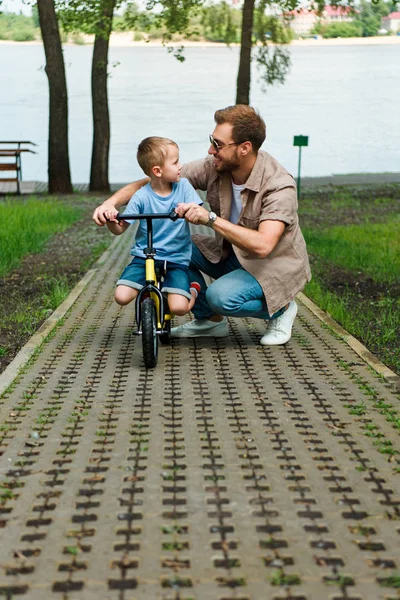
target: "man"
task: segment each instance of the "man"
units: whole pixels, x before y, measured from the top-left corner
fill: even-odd
[[[268,322],[268,330],[259,343],[263,345],[280,345],[289,341],[297,309],[294,297],[311,278],[305,242],[298,223],[296,186],[292,177],[271,155],[259,149],[265,139],[265,123],[254,109],[246,105],[235,105],[216,111],[214,118],[216,125],[212,134],[207,158],[184,165],[181,174],[197,189],[206,191],[211,211],[195,204],[178,205],[177,212],[191,223],[210,226],[215,232],[215,236],[192,235],[193,247],[189,281],[198,281],[202,287],[193,310],[195,320],[172,329],[172,337],[223,337],[229,334],[226,316],[262,318]],[[148,180],[141,180],[124,187],[96,209],[92,219],[99,225],[105,224],[104,210],[126,204],[130,198]],[[208,289],[201,272],[215,279]]]

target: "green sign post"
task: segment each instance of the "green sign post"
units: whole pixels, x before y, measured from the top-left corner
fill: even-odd
[[[298,172],[297,184],[298,192],[298,198],[300,198],[300,182],[301,160],[301,155],[302,147],[304,146],[308,146],[308,136],[298,135],[299,136],[294,136],[293,145],[299,147],[299,151]]]

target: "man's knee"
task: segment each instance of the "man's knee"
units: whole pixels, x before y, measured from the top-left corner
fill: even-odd
[[[206,299],[212,311],[218,314],[227,314],[232,311],[234,311],[236,307],[234,302],[232,302],[232,296],[224,294],[222,289],[218,286],[212,284],[207,288],[206,295]]]

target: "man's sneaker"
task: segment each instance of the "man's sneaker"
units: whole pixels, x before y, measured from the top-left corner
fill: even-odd
[[[287,343],[291,337],[292,328],[298,309],[296,302],[293,299],[290,303],[286,311],[281,315],[275,319],[268,321],[268,332],[261,338],[260,343],[262,345],[281,345]]]
[[[182,337],[186,338],[201,337],[225,337],[229,335],[228,320],[224,317],[222,321],[216,322],[205,319],[195,319],[189,322],[171,329],[171,337]]]

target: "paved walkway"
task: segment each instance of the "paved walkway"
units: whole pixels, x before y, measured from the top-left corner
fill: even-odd
[[[140,339],[131,335],[132,310],[119,308],[111,299],[116,276],[128,259],[126,240],[119,238],[61,323],[33,357],[11,388],[0,398],[0,537],[0,598],[30,600],[190,600],[281,600],[373,600],[398,598],[400,521],[398,444],[399,403],[393,387],[375,375],[351,348],[328,330],[301,302],[292,340],[286,346],[268,348],[257,345],[265,324],[255,319],[231,319],[228,339],[175,340],[170,347],[161,347],[158,368],[146,372],[142,364]]]

